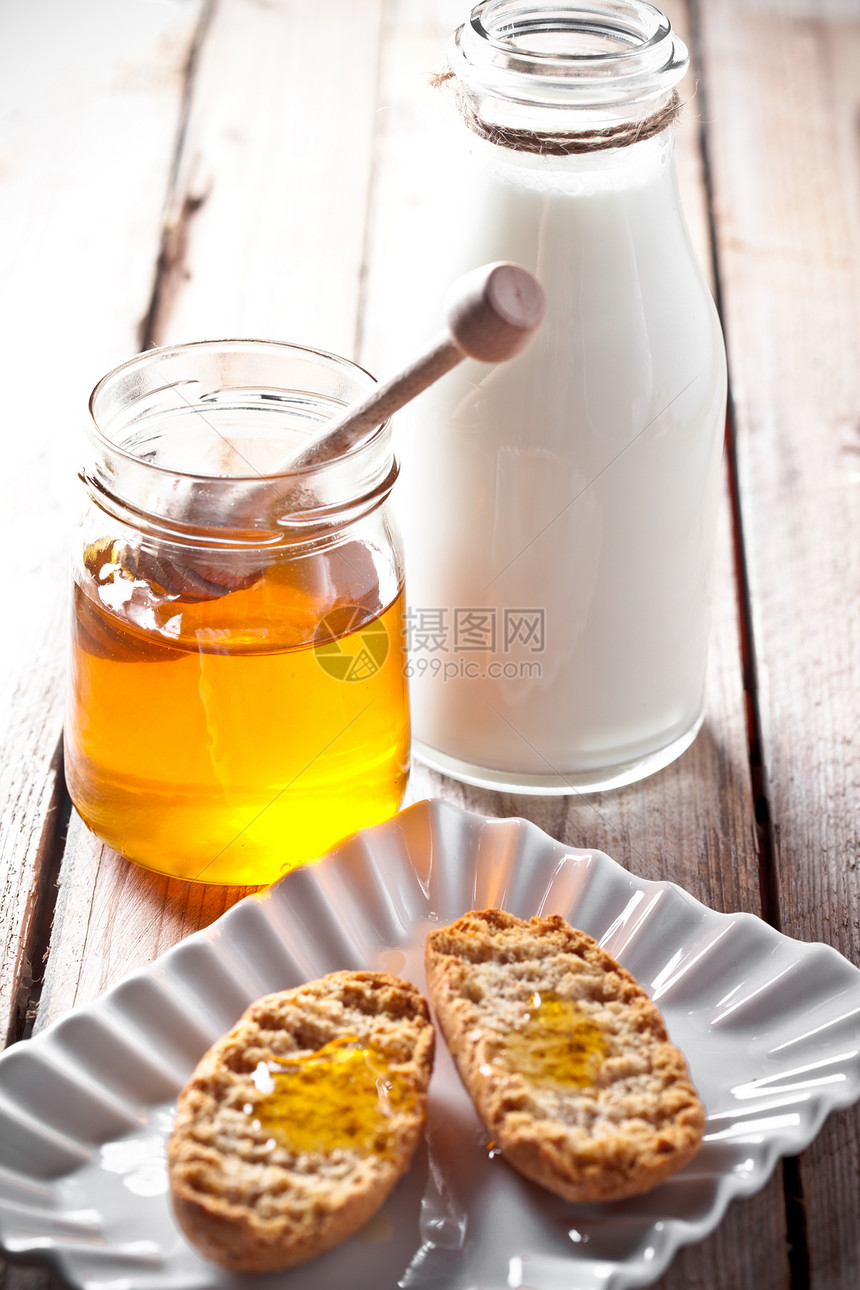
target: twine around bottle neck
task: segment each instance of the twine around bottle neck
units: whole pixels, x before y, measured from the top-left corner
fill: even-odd
[[[626,147],[646,140],[662,132],[676,120],[680,112],[681,102],[678,91],[674,89],[669,99],[661,108],[641,118],[595,129],[550,132],[507,127],[485,121],[477,111],[469,95],[458,81],[454,95],[455,104],[464,122],[473,133],[495,145],[514,151],[549,156],[570,156]],[[438,87],[456,78],[455,73],[449,69],[433,78],[433,84]]]

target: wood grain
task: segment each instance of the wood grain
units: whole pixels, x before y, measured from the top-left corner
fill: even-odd
[[[300,0],[218,0],[197,59],[186,130],[165,223],[165,253],[151,337],[154,344],[232,336],[294,341],[351,356],[357,324],[366,210],[372,163],[382,0],[329,0],[325,7]]]
[[[62,869],[55,919],[55,935],[46,973],[39,1018],[39,1028],[75,1006],[93,1000],[118,979],[146,964],[188,934],[210,924],[253,888],[220,887],[171,879],[147,871],[127,861],[97,839],[75,813],[70,827],[65,862]],[[79,891],[87,892],[87,899],[80,900]]]
[[[0,288],[0,348],[4,369],[3,469],[0,473],[0,509],[6,542],[3,630],[0,634],[0,791],[4,807],[0,845],[0,1038],[14,1021],[32,965],[28,940],[46,879],[44,843],[57,787],[70,528],[79,502],[76,478],[89,390],[105,369],[135,349],[137,326],[148,300],[182,91],[183,69],[200,7],[116,6],[111,0],[81,0],[72,7],[59,0],[36,0],[26,5],[5,4],[0,52]]]
[[[56,852],[59,847],[64,798],[57,699],[62,687],[61,663],[54,644],[65,627],[65,615],[58,615],[50,643],[34,661],[38,664],[22,678],[11,705],[15,736],[0,747],[0,801],[6,804],[0,843],[0,939],[0,1048],[20,1036],[25,1028],[32,986],[42,973],[40,925],[49,918],[54,897]]]
[[[736,410],[739,486],[750,597],[764,777],[782,929],[793,936],[824,940],[860,963],[858,856],[860,837],[860,635],[857,606],[860,587],[860,421],[860,173],[857,124],[860,107],[860,11],[850,3],[749,6],[734,0],[720,0],[702,8],[721,282]],[[818,1290],[838,1290],[860,1282],[860,1181],[856,1165],[860,1120],[856,1111],[834,1117],[800,1162],[811,1283]]]
[[[171,168],[188,55],[203,5],[196,0],[177,6],[136,5],[109,0],[30,0],[27,5],[4,3],[0,44],[0,279],[0,342],[4,379],[3,470],[0,474],[0,510],[5,544],[14,552],[4,565],[4,616],[0,642],[0,800],[4,804],[0,844],[0,1041],[19,1032],[32,978],[41,974],[36,933],[53,902],[58,820],[64,814],[59,756],[70,529],[80,503],[77,478],[89,390],[104,371],[136,350],[140,321],[147,309],[160,236],[162,204]],[[0,1266],[3,1290],[43,1290],[57,1282],[40,1268]]]
[[[364,245],[364,223],[371,172],[380,4],[355,6],[344,0],[324,10],[286,0],[262,6],[250,0],[219,0],[201,27],[187,86],[182,141],[167,201],[157,284],[148,326],[153,343],[200,337],[205,334],[290,336],[348,351],[356,328]],[[76,823],[69,835],[60,877],[60,894],[38,1024],[43,1027],[71,1006],[91,1000],[113,982],[193,930],[209,923],[246,892],[171,882],[136,870]]]

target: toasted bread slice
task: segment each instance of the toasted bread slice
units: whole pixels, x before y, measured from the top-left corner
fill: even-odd
[[[205,1054],[179,1098],[175,1126],[167,1146],[173,1212],[188,1239],[203,1255],[235,1271],[264,1272],[292,1266],[326,1251],[362,1226],[384,1201],[409,1165],[424,1124],[426,1092],[433,1061],[434,1033],[426,1001],[412,985],[384,973],[342,971],[253,1003],[234,1028]]]
[[[568,1200],[587,1202],[617,1199],[647,1191],[681,1167],[698,1150],[706,1119],[683,1056],[669,1041],[660,1013],[631,975],[592,939],[557,916],[524,921],[500,910],[474,911],[428,936],[426,951],[428,993],[463,1080],[492,1138],[508,1162],[524,1175]]]

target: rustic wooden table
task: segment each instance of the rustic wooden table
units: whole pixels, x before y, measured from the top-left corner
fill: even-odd
[[[439,226],[439,197],[423,183],[432,74],[466,6],[453,0],[28,0],[0,0],[0,292],[0,351],[5,409],[0,504],[6,583],[0,650],[0,784],[2,788],[0,1037],[19,1042],[223,912],[242,892],[162,881],[133,868],[96,840],[73,814],[64,791],[60,745],[67,547],[74,514],[87,392],[102,372],[139,349],[170,341],[231,334],[296,339],[352,356],[381,373],[399,360],[397,314],[411,248]],[[797,939],[825,941],[860,963],[860,614],[860,4],[855,0],[675,0],[666,8],[691,47],[694,68],[677,145],[683,200],[724,319],[730,364],[731,420],[706,728],[679,762],[639,785],[603,795],[538,799],[471,790],[416,766],[408,800],[436,794],[492,815],[525,815],[566,843],[602,848],[639,875],[673,879],[715,909],[753,911]],[[856,1109],[832,1116],[807,1152],[783,1162],[760,1194],[734,1205],[711,1238],[680,1253],[659,1287],[733,1290],[848,1290],[860,1284],[860,1118]],[[44,1270],[14,1267],[0,1277],[11,1290],[52,1284]]]

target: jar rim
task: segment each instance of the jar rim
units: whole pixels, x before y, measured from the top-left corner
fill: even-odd
[[[326,420],[374,388],[375,378],[357,363],[325,350],[289,342],[229,339],[190,342],[146,350],[109,371],[96,385],[89,399],[91,460],[79,475],[95,504],[117,517],[129,516],[136,527],[183,542],[193,535],[208,542],[279,543],[291,533],[308,539],[342,529],[384,502],[400,471],[393,451],[390,419],[383,422],[349,450],[318,462],[282,469],[291,447],[297,452]]]
[[[452,71],[470,89],[495,93],[523,102],[551,102],[577,107],[615,106],[668,95],[682,78],[690,65],[688,51],[662,10],[644,0],[607,0],[576,5],[568,0],[482,0],[472,10],[470,20],[457,29],[449,42],[448,57]]]
[[[93,387],[88,402],[90,436],[96,444],[130,462],[189,481],[207,481],[221,478],[230,483],[307,478],[332,464],[328,461],[297,466],[290,469],[271,472],[251,470],[246,474],[223,476],[185,470],[144,459],[138,454],[109,436],[106,425],[100,423],[96,410],[99,398],[123,378],[174,355],[232,350],[238,352],[267,350],[273,353],[299,355],[311,360],[318,360],[353,377],[366,378],[368,390],[377,383],[376,378],[355,361],[320,348],[287,341],[277,341],[254,338],[224,338],[191,341],[156,347],[141,352],[112,368]],[[335,458],[339,462],[356,459],[378,441],[390,424],[390,419],[380,424],[370,435]]]

